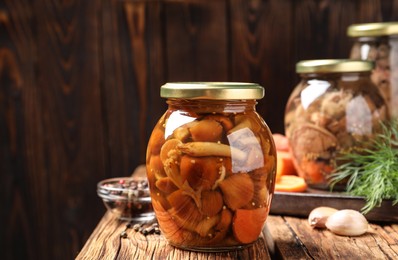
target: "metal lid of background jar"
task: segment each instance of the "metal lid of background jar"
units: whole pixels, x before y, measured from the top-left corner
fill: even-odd
[[[383,23],[374,23],[356,24],[350,25],[347,30],[347,35],[351,37],[359,37],[380,36],[391,35],[398,34],[398,22],[387,22]]]
[[[352,72],[367,72],[372,70],[374,66],[374,63],[370,61],[355,60],[343,59],[325,59],[321,60],[307,60],[301,61],[296,64],[296,73],[331,73]]]
[[[259,99],[263,98],[265,94],[265,91],[263,87],[255,83],[227,82],[177,82],[175,83],[167,83],[161,87],[160,96],[164,98],[200,99],[223,100],[236,100]]]

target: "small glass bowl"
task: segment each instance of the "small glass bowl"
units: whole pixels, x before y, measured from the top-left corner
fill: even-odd
[[[134,221],[140,222],[153,220],[155,216],[152,205],[149,190],[147,178],[127,177],[118,177],[102,180],[97,185],[97,194],[103,201],[107,209],[114,214],[121,220]]]

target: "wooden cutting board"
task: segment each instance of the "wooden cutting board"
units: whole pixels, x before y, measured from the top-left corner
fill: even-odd
[[[270,212],[271,214],[304,217],[308,217],[309,213],[315,208],[321,206],[327,206],[339,209],[352,209],[360,211],[364,206],[366,202],[364,197],[355,196],[351,196],[344,193],[336,192],[331,192],[312,189],[308,189],[308,191],[304,193],[286,192],[275,192],[272,202]],[[368,221],[379,222],[393,222],[398,223],[398,204],[393,206],[392,200],[384,200],[380,206],[373,209],[372,211],[365,215]]]

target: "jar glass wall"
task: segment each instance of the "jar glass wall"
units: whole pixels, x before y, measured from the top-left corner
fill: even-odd
[[[167,98],[168,109],[154,128],[148,144],[147,155],[147,170],[153,206],[161,229],[170,244],[185,249],[203,251],[216,251],[233,250],[255,242],[258,238],[268,215],[274,189],[276,156],[275,146],[268,126],[255,110],[256,100],[263,97],[263,88],[255,84],[235,83],[169,83],[161,87],[161,96]]]
[[[376,66],[372,72],[371,78],[374,83],[379,89],[389,108],[390,113],[393,118],[398,118],[398,22],[387,22],[385,23],[377,23],[357,24],[351,25],[348,29],[347,34],[354,39],[354,42],[350,54],[350,59],[358,59],[374,61]]]
[[[301,75],[301,80],[288,99],[285,115],[285,130],[291,146],[294,163],[299,175],[304,178],[311,188],[328,189],[328,178],[336,166],[336,157],[339,153],[361,148],[379,132],[381,121],[388,119],[388,111],[384,101],[375,85],[370,81],[370,72],[372,68],[372,63],[364,61],[336,60],[316,60],[312,61],[302,61],[297,64],[296,71]]]

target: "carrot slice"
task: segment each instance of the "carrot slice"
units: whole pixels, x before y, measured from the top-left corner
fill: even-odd
[[[329,164],[324,162],[318,162],[311,160],[306,159],[302,159],[300,164],[300,168],[301,168],[303,173],[303,177],[309,181],[310,182],[315,184],[319,183],[323,183],[327,181],[325,176],[327,176],[333,171],[333,167]]]
[[[275,184],[275,191],[294,192],[303,192],[307,189],[307,185],[304,179],[304,178],[298,176],[292,175],[281,175]]]
[[[233,233],[237,241],[245,244],[254,242],[259,237],[268,214],[266,206],[261,208],[253,209],[247,210],[249,209],[237,209],[234,216],[233,221]]]
[[[296,169],[295,169],[292,157],[290,153],[290,152],[281,151],[277,151],[277,172],[276,177],[277,181],[282,175],[297,175]]]

